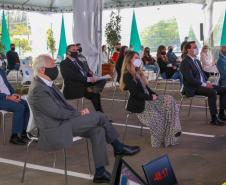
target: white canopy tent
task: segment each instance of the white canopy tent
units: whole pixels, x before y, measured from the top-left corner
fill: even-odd
[[[4,9],[9,9],[41,12],[45,13],[50,12],[73,12],[74,18],[74,25],[80,25],[74,27],[74,42],[78,43],[79,41],[83,47],[84,53],[88,58],[88,62],[92,70],[100,73],[99,69],[101,64],[101,50],[100,50],[102,42],[101,40],[102,36],[102,10],[105,9],[136,7],[152,6],[159,5],[179,4],[186,3],[195,3],[202,4],[207,18],[206,25],[209,27],[206,27],[206,38],[210,37],[213,25],[212,24],[213,2],[220,1],[224,0],[37,0],[0,0],[0,6]]]
[[[2,9],[15,9],[32,11],[49,12],[73,12],[73,8],[72,4],[77,0],[0,0],[0,5]],[[208,5],[210,0],[104,0],[104,4],[103,8],[105,9],[118,8],[139,7],[149,6],[162,5],[176,4],[187,3],[196,3],[203,4],[204,6]],[[215,1],[225,1],[223,0],[212,0]]]

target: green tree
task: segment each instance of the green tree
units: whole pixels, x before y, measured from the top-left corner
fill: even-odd
[[[120,32],[121,30],[121,17],[118,10],[118,14],[117,14],[113,11],[112,11],[110,16],[110,20],[109,23],[106,24],[105,30],[105,34],[107,41],[106,39],[109,48],[110,48],[112,51],[117,42],[120,42],[121,38]]]
[[[19,54],[23,54],[29,51],[32,51],[32,48],[30,46],[29,40],[24,38],[15,38],[15,36],[12,40],[12,44],[13,42],[18,49],[19,47]]]
[[[53,32],[51,28],[50,27],[47,31],[47,45],[50,52],[53,58],[54,58],[54,55],[56,51],[56,45],[55,47],[56,43],[56,42],[53,36]]]
[[[146,28],[141,34],[141,43],[146,47],[150,47],[150,49],[152,52],[156,52],[159,45],[163,45],[168,46],[172,45],[173,46],[177,46],[177,48],[180,48],[180,41],[178,28],[177,24],[176,19],[171,19],[169,20],[163,21],[159,21],[159,22],[153,25]]]
[[[16,24],[12,26],[10,30],[10,35],[30,35],[31,34],[31,30],[26,26],[28,25],[22,24]]]

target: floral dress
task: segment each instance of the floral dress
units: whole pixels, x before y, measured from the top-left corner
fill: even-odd
[[[160,95],[162,96],[158,96],[157,100],[150,101],[146,101],[145,104],[145,109],[142,113],[136,114],[141,123],[145,125],[150,128],[151,140],[152,147],[159,147],[163,146],[166,147],[170,145],[174,145],[177,144],[178,137],[180,134],[181,130],[181,126],[179,116],[179,109],[173,97],[168,95]]]

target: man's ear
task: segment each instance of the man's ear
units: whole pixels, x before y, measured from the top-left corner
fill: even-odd
[[[39,70],[40,75],[41,74],[45,74],[45,68],[43,67],[42,66]]]

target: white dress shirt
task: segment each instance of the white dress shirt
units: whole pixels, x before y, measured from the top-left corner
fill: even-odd
[[[53,83],[53,81],[49,81],[45,79],[42,77],[38,76],[47,86],[52,87]]]

